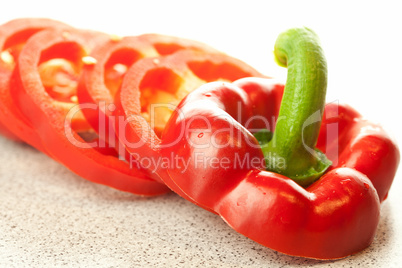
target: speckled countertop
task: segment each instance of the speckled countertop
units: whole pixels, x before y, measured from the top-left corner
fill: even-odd
[[[88,182],[73,174],[65,168],[37,151],[25,145],[11,142],[0,136],[0,267],[155,267],[307,267],[311,266],[326,267],[398,267],[402,261],[402,215],[400,211],[402,183],[400,175],[387,200],[383,205],[381,220],[374,243],[366,250],[348,258],[336,261],[318,261],[292,257],[281,254],[264,247],[238,234],[229,227],[218,217],[188,202],[174,194],[170,194],[154,198],[142,198]]]
[[[0,267],[232,267],[401,267],[402,260],[402,170],[397,174],[388,198],[382,205],[380,224],[373,244],[365,250],[353,256],[335,261],[319,261],[287,256],[266,248],[235,232],[218,217],[186,201],[173,193],[153,198],[143,198],[91,183],[73,174],[64,167],[29,146],[0,137]],[[27,1],[16,0],[7,2],[7,8],[0,10],[0,23],[19,17],[47,17],[59,20],[80,28],[86,28],[122,35],[131,35],[154,32],[191,38],[207,43],[247,62],[269,75],[283,78],[284,70],[277,67],[270,54],[278,32],[295,25],[305,25],[315,30],[321,38],[329,64],[329,74],[327,100],[349,103],[368,118],[382,123],[402,143],[402,126],[394,121],[400,117],[400,99],[395,94],[402,91],[400,82],[402,55],[402,42],[398,36],[402,22],[397,4],[386,1],[374,4],[363,1],[338,1],[330,4],[319,1],[250,1],[246,2],[205,0],[194,9],[194,2],[177,0],[163,1],[127,1],[117,0],[104,4],[99,0],[95,9],[92,1],[71,0],[61,8],[60,2],[47,0]]]

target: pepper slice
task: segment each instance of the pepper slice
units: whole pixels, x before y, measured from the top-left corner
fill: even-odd
[[[112,148],[118,144],[113,126],[114,124],[112,115],[108,108],[114,107],[114,97],[121,84],[123,78],[128,68],[133,64],[140,59],[148,57],[155,57],[172,54],[180,50],[188,49],[212,53],[219,53],[214,49],[201,43],[194,41],[175,37],[156,34],[145,34],[147,35],[132,36],[121,38],[116,37],[96,48],[91,53],[92,61],[85,65],[80,81],[77,92],[78,100],[83,108],[82,110],[85,116],[104,144]],[[155,179],[160,181],[159,176],[154,176]],[[143,168],[137,163],[139,170]]]
[[[174,159],[186,159],[186,165],[170,165],[164,180],[172,189],[178,189],[189,200],[218,214],[235,230],[261,244],[286,254],[319,259],[337,259],[353,254],[369,246],[374,238],[380,215],[380,201],[385,199],[396,172],[399,161],[399,149],[381,127],[363,119],[350,107],[330,103],[323,112],[327,119],[321,123],[326,84],[326,65],[315,34],[310,30],[302,28],[290,30],[280,35],[276,44],[275,53],[284,66],[288,64],[288,81],[286,87],[271,79],[241,79],[232,84],[216,82],[204,85],[190,94],[180,103],[167,124],[160,145],[162,157],[167,158],[174,152]],[[262,126],[268,130],[260,145],[251,132]],[[328,167],[329,159],[333,165],[321,176],[322,167],[318,160]],[[267,123],[270,118],[275,118],[275,125]],[[318,148],[327,155],[323,155],[316,150],[316,137]],[[318,53],[319,58],[305,58]],[[289,136],[297,140],[285,141]],[[340,129],[330,126],[335,123]],[[307,155],[305,151],[309,152],[313,158]]]
[[[63,101],[65,96],[60,100],[56,99],[49,94],[50,89],[45,87],[46,69],[45,67],[40,74],[41,66],[48,65],[50,69],[50,77],[54,77],[54,68],[59,71],[63,70],[63,78],[66,70],[73,70],[72,77],[79,74],[82,67],[82,61],[86,61],[88,54],[95,46],[108,41],[110,36],[95,32],[71,30],[55,30],[40,32],[30,39],[21,52],[17,67],[10,84],[15,88],[14,98],[20,109],[37,131],[41,138],[46,149],[59,161],[71,170],[82,177],[91,181],[140,195],[158,195],[169,191],[167,187],[150,179],[135,169],[131,169],[128,163],[120,160],[115,156],[103,154],[96,140],[86,142],[77,132],[83,130],[90,131],[87,126],[83,125],[84,121],[79,121],[76,125],[74,119],[80,113],[80,109],[73,95],[70,102]],[[66,83],[61,84],[67,86],[68,96],[72,95],[74,87]],[[54,59],[62,63],[53,65]],[[75,82],[78,78],[72,78],[71,83]]]
[[[140,165],[144,166],[161,177],[166,182],[169,176],[164,165],[164,161],[160,161],[160,152],[161,134],[176,105],[190,92],[204,83],[217,80],[230,81],[249,76],[262,77],[263,75],[248,65],[241,61],[221,53],[208,53],[191,50],[182,50],[171,55],[163,57],[141,59],[128,70],[124,78],[120,89],[117,93],[115,99],[116,110],[112,112],[115,119],[115,129],[121,146],[120,151],[129,151],[129,161],[138,161]],[[185,195],[173,184],[169,184],[171,188],[180,195]]]
[[[82,108],[82,111],[88,121],[99,136],[105,143],[105,146],[109,146],[113,148],[116,143],[113,127],[110,127],[112,123],[109,118],[110,114],[108,107],[113,107],[114,99],[115,94],[119,87],[128,67],[141,58],[149,56],[158,56],[158,53],[147,43],[145,43],[135,36],[120,38],[116,37],[95,48],[90,54],[91,60],[84,65],[77,91],[78,100]]]
[[[121,38],[117,37],[102,45],[97,47],[91,53],[91,57],[95,60],[84,66],[83,72],[78,89],[78,100],[83,105],[94,104],[98,105],[98,109],[83,109],[84,114],[92,126],[102,138],[108,141],[109,125],[106,121],[110,115],[105,107],[108,105],[113,104],[115,95],[121,84],[123,78],[128,68],[137,61],[142,58],[164,56],[169,55],[181,50],[188,49],[212,53],[218,53],[218,51],[204,44],[194,41],[170,36],[155,34],[146,34],[138,36],[132,36]],[[102,103],[102,107],[99,107],[99,103]],[[103,124],[100,129],[99,123]]]
[[[10,91],[14,89],[9,87],[9,82],[20,52],[29,38],[36,33],[45,29],[53,29],[57,28],[68,29],[71,27],[61,22],[49,19],[39,18],[26,18],[24,19],[16,19],[8,22],[0,26],[0,52],[1,50],[0,64],[0,131],[8,137],[17,140],[21,140],[42,151],[44,150],[38,135],[16,106],[12,99]]]

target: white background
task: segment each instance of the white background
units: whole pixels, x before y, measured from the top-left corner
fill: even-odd
[[[276,66],[272,52],[276,36],[289,27],[304,25],[316,31],[320,37],[328,60],[329,73],[327,101],[337,100],[351,105],[369,119],[382,123],[400,144],[402,140],[400,93],[402,89],[402,29],[401,7],[394,1],[334,1],[330,3],[322,1],[137,1],[71,1],[9,1],[0,8],[0,24],[19,17],[44,17],[56,19],[80,28],[86,28],[121,35],[134,35],[153,32],[194,39],[208,44],[248,63],[267,75],[285,79],[287,70]],[[274,266],[307,264],[327,266],[355,265],[365,260],[378,260],[366,263],[377,267],[382,264],[390,267],[402,261],[402,225],[401,210],[402,176],[400,171],[384,207],[383,232],[391,232],[392,236],[379,235],[373,249],[355,257],[333,263],[307,262],[279,256],[264,248],[258,256],[250,252],[250,248],[260,246],[236,236],[246,246],[236,248],[243,259],[227,256],[223,259],[214,258],[210,243],[200,244],[203,254],[199,254],[200,249],[193,247],[183,251],[177,250],[178,245],[168,243],[163,250],[157,248],[159,242],[151,245],[155,248],[151,253],[137,252],[134,257],[131,250],[126,248],[128,261],[117,262],[107,245],[96,249],[105,234],[99,231],[99,240],[92,238],[95,251],[89,251],[86,244],[82,246],[87,258],[78,256],[80,251],[72,247],[50,254],[48,248],[37,245],[13,254],[9,249],[11,244],[16,248],[24,248],[27,241],[22,238],[28,227],[23,226],[30,218],[20,221],[15,220],[16,216],[24,213],[15,202],[21,202],[9,193],[2,201],[9,206],[0,209],[7,212],[0,219],[0,264],[12,265],[12,259],[15,263],[63,265],[61,251],[65,251],[65,263],[74,264],[68,260],[79,259],[83,265],[96,265],[95,259],[103,266],[144,264],[137,259],[150,259],[162,254],[167,263],[189,267],[199,265],[206,255],[212,258],[212,262],[203,262],[215,266],[236,266],[237,260],[243,266],[252,265],[251,259],[258,260],[258,265]],[[91,185],[63,171],[63,167],[23,146],[1,139],[1,144],[5,146],[1,152],[0,181],[7,186],[0,186],[3,193],[13,187],[9,179],[21,176],[28,181],[43,179],[46,186],[41,170],[53,170],[61,184],[39,202],[33,192],[26,201],[28,205],[37,202],[39,212],[46,204],[46,199],[63,192],[64,184],[70,183],[79,185],[82,196],[72,198],[83,198],[90,194],[84,191],[112,191],[104,187]],[[172,211],[174,219],[183,219],[188,211],[196,211],[203,216],[194,221],[204,221],[221,222],[205,212],[171,195],[160,202],[168,207],[170,202],[178,206],[179,211]],[[9,218],[20,223],[22,232],[11,237],[7,231]],[[163,253],[168,245],[173,245],[171,251],[179,257],[180,261],[171,260]],[[81,221],[83,228],[87,228],[81,210],[70,212]],[[50,212],[47,219],[40,223],[45,227],[58,218]],[[195,228],[185,231],[191,236],[197,227],[190,224],[183,223],[183,228]],[[67,235],[56,231],[49,234],[56,245],[58,236]],[[28,169],[20,158],[13,158],[13,153],[26,159],[32,166]],[[94,203],[87,204],[91,216],[91,206],[103,213],[95,199]],[[118,210],[123,207],[114,201],[107,209]],[[142,206],[145,202],[133,199],[129,206]],[[180,229],[175,233],[160,232],[160,236],[181,235]],[[153,242],[161,238],[154,233],[148,239]],[[158,202],[148,201],[155,205],[155,211],[159,211]],[[85,231],[76,226],[75,235]],[[220,248],[213,248],[223,255],[227,252]],[[36,236],[31,233],[33,240],[42,238],[40,233]],[[22,170],[17,175],[9,167]],[[204,232],[214,232],[214,224]],[[380,242],[384,237],[388,237],[392,242]],[[137,249],[138,244],[131,240],[133,249]],[[190,236],[186,243],[194,244]],[[38,217],[34,209],[32,218]],[[123,236],[117,240],[124,244]],[[40,249],[46,253],[36,254]],[[100,202],[106,201],[99,196]],[[227,228],[223,225],[215,228]],[[15,210],[9,209],[15,205]],[[122,224],[122,228],[129,226]]]

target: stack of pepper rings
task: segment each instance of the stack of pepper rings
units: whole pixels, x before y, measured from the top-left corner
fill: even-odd
[[[350,106],[335,103],[325,104],[327,70],[325,57],[316,34],[308,28],[292,28],[279,35],[274,48],[277,63],[289,69],[285,85],[260,73],[245,63],[199,42],[164,35],[150,34],[122,38],[95,31],[77,29],[55,20],[26,18],[14,20],[0,26],[0,132],[6,137],[29,144],[65,166],[84,179],[138,195],[155,196],[173,191],[189,201],[222,217],[234,230],[267,247],[286,254],[317,259],[337,259],[359,252],[372,244],[380,217],[380,203],[386,199],[399,163],[399,151],[396,144],[379,125],[366,120]]]

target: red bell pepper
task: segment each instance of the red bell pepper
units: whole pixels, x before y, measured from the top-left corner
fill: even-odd
[[[108,41],[110,36],[96,32],[72,30],[53,30],[39,32],[29,40],[21,52],[16,69],[11,80],[11,85],[16,91],[11,93],[19,108],[38,133],[47,151],[67,167],[82,177],[94,182],[107,185],[121,190],[143,195],[155,195],[165,193],[170,190],[164,185],[156,182],[129,166],[126,162],[120,160],[115,156],[104,154],[102,148],[99,148],[97,140],[90,140],[86,141],[79,135],[81,131],[94,135],[80,112],[79,106],[76,102],[75,91],[75,86],[84,62],[88,60],[86,57],[94,47]],[[58,86],[63,87],[63,94],[57,94]],[[68,103],[67,99],[71,99]]]
[[[339,160],[318,181],[304,188],[285,176],[272,172],[263,170],[265,159],[262,152],[250,131],[256,128],[253,123],[253,118],[257,118],[255,124],[260,123],[259,116],[266,118],[278,118],[278,112],[275,108],[261,115],[258,110],[268,106],[260,100],[264,97],[269,100],[269,107],[279,107],[282,85],[272,81],[264,81],[253,79],[237,80],[233,85],[211,84],[193,92],[178,106],[177,111],[169,122],[162,140],[162,154],[165,159],[172,159],[171,152],[176,152],[174,159],[186,159],[168,171],[170,177],[165,177],[165,183],[173,189],[178,188],[187,195],[189,200],[217,213],[235,230],[264,245],[287,254],[320,259],[341,258],[361,250],[368,246],[373,240],[379,218],[379,201],[385,197],[391,185],[399,159],[399,154],[395,145],[379,126],[363,120],[354,110],[347,106],[332,104],[326,105],[325,112],[330,118],[321,124],[320,139],[324,141],[318,148],[324,150],[335,161],[339,149]],[[339,122],[339,139],[329,141],[328,145],[339,143],[339,147],[326,147],[327,137],[338,137],[338,129],[330,127]],[[240,99],[245,103],[237,110],[229,106],[230,100],[234,102]],[[233,120],[248,111],[249,115],[238,121]],[[341,128],[347,122],[353,129]],[[202,120],[195,120],[193,116],[195,112]],[[244,125],[248,125],[249,129],[245,129]]]
[[[250,76],[263,77],[258,71],[241,61],[221,53],[208,53],[192,50],[185,50],[163,57],[142,59],[130,67],[124,78],[120,89],[115,96],[116,109],[112,112],[115,119],[115,128],[120,144],[123,148],[119,151],[127,150],[130,157],[128,161],[139,165],[149,169],[165,181],[168,176],[162,162],[158,162],[160,154],[161,132],[174,109],[181,99],[194,89],[207,82],[218,80],[231,81]],[[185,196],[179,188],[169,185],[177,194]]]
[[[374,238],[380,215],[380,202],[385,199],[399,163],[399,151],[395,143],[380,126],[365,120],[353,109],[345,105],[329,104],[324,108],[327,77],[326,61],[316,35],[308,28],[290,30],[280,35],[275,46],[275,54],[278,62],[288,67],[288,77],[286,87],[271,79],[240,79],[232,84],[221,82],[209,83],[192,92],[181,101],[167,123],[161,138],[150,129],[145,120],[137,116],[141,111],[133,104],[139,103],[140,93],[147,81],[142,73],[125,76],[121,92],[119,112],[124,111],[126,117],[134,115],[124,135],[139,148],[127,148],[131,153],[140,152],[143,158],[159,158],[168,162],[164,166],[155,168],[169,187],[192,202],[218,214],[235,230],[265,246],[287,254],[319,259],[332,259],[341,258],[357,252],[369,246]],[[177,76],[170,75],[169,83],[159,84],[159,90],[169,90],[176,87]],[[261,127],[268,130],[257,132]],[[321,124],[323,113],[326,117]]]
[[[7,136],[16,140],[22,140],[40,150],[44,150],[42,146],[38,135],[31,125],[24,117],[17,108],[11,97],[10,91],[14,90],[9,85],[10,78],[21,50],[29,38],[36,33],[44,29],[60,28],[67,29],[72,28],[61,22],[48,19],[36,18],[27,18],[23,19],[16,19],[8,22],[0,26],[0,48],[1,52],[0,65],[0,132],[7,133]]]

